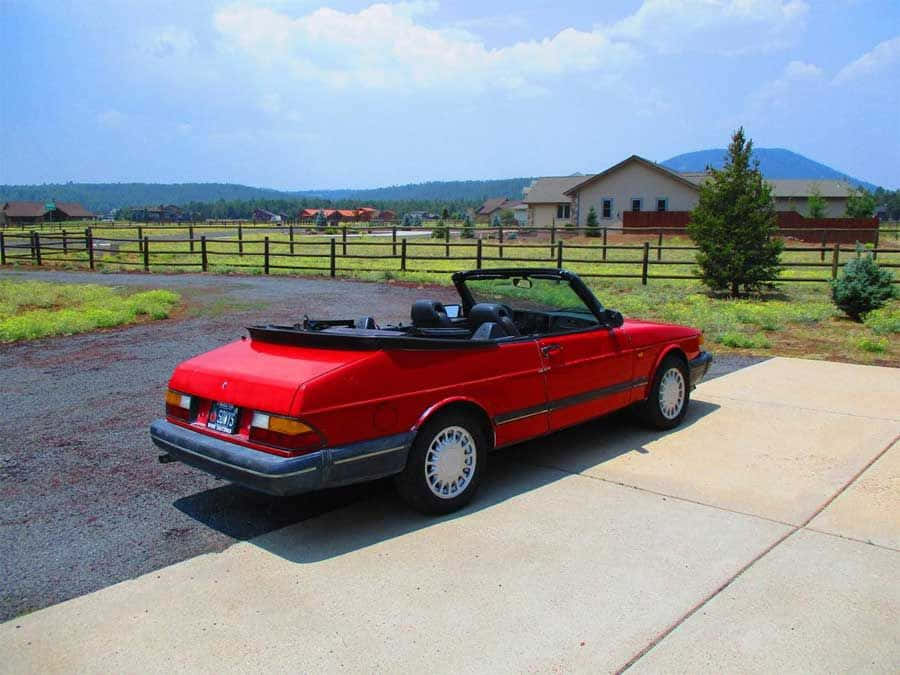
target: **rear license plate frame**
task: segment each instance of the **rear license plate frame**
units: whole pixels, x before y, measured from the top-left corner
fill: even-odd
[[[207,427],[215,431],[232,435],[237,432],[239,419],[240,409],[236,406],[232,404],[221,402],[213,402],[211,406],[207,422]]]

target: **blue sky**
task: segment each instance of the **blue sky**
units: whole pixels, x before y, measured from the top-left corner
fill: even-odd
[[[295,1],[185,1],[83,0],[76,3],[0,0],[0,184],[75,181],[224,181],[287,189],[367,187],[423,181],[597,172],[633,153],[658,161],[683,152],[726,145],[732,130],[742,124],[759,147],[785,147],[875,184],[900,188],[900,3],[895,0],[639,0],[572,3],[531,2],[417,1],[397,3]]]

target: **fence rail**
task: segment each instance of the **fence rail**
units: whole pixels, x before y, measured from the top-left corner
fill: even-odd
[[[204,234],[203,225],[177,228],[188,235],[148,234],[143,226],[129,226],[134,237],[97,235],[91,227],[78,230],[12,232],[0,230],[0,264],[65,265],[96,269],[98,265],[140,268],[147,272],[162,268],[193,268],[205,272],[218,266],[218,260],[225,260],[228,268],[260,270],[264,275],[276,270],[322,273],[332,277],[347,273],[396,271],[401,272],[444,273],[469,266],[477,269],[512,265],[570,267],[586,278],[639,279],[644,286],[652,280],[697,279],[692,252],[700,249],[683,243],[683,231],[673,228],[679,243],[665,244],[665,228],[636,235],[626,233],[621,243],[609,242],[609,234],[622,235],[621,231],[608,228],[464,228],[448,226],[441,230],[439,240],[422,238],[428,231],[364,225],[339,227],[321,241],[321,231],[289,225],[272,232],[270,228],[252,228],[239,224],[223,234],[219,225],[215,235]],[[781,266],[787,270],[823,271],[821,275],[780,278],[783,282],[824,282],[836,278],[841,265],[855,250],[840,243],[799,246],[787,242]],[[900,231],[881,228],[882,243],[867,247],[885,268],[900,268],[900,245],[887,245]],[[589,242],[571,241],[573,235],[593,234]],[[655,234],[654,241],[628,243],[648,234]],[[454,266],[435,267],[435,261],[452,261]],[[542,233],[550,237],[529,242],[530,237]],[[389,267],[373,266],[375,262],[392,263]],[[359,241],[356,237],[367,234],[374,235]]]

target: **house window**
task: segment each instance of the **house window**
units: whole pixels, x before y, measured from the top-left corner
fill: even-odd
[[[608,219],[612,217],[612,210],[613,200],[609,198],[602,200],[602,218]]]
[[[557,207],[557,218],[562,219],[570,219],[570,204],[559,204]]]
[[[631,201],[631,210],[634,212],[640,212],[642,209],[642,198],[633,198]]]
[[[667,198],[657,198],[657,204],[656,208],[657,212],[667,212]]]

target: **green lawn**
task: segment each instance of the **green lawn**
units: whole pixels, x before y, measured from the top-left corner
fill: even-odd
[[[141,321],[167,318],[180,301],[180,295],[166,290],[151,290],[128,294],[122,289],[91,284],[60,284],[34,281],[0,280],[0,343],[32,339],[55,335],[65,335],[85,332],[99,328],[107,328]]]

